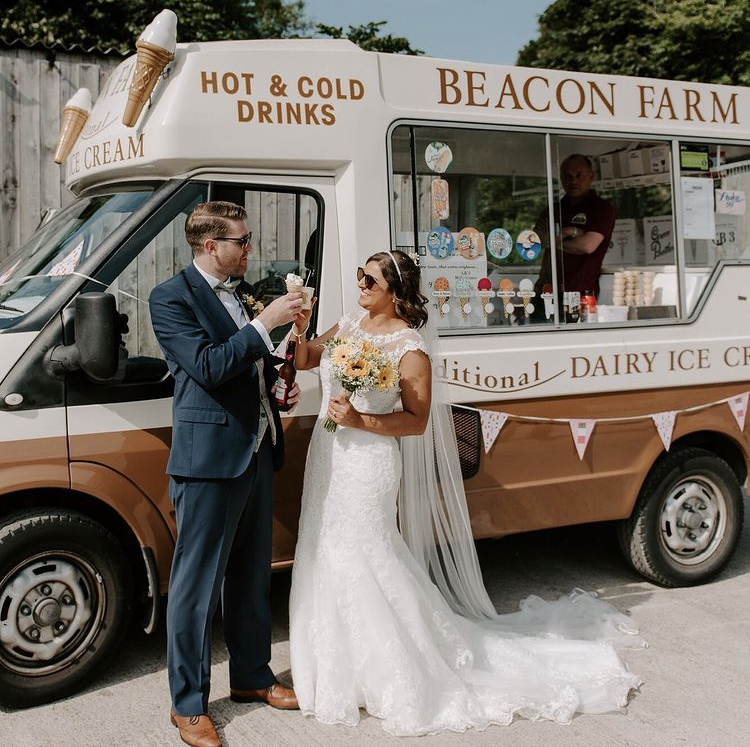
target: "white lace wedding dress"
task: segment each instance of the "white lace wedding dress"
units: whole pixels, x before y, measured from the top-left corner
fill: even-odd
[[[383,720],[384,729],[395,735],[417,735],[510,723],[515,715],[567,723],[576,711],[600,713],[621,708],[641,680],[624,666],[610,641],[629,620],[590,595],[579,592],[550,604],[534,596],[523,602],[521,612],[481,624],[456,615],[413,557],[397,529],[396,498],[402,469],[398,440],[340,426],[333,435],[322,428],[329,398],[339,393],[326,352],[319,367],[324,400],[308,454],[290,601],[290,644],[292,675],[301,711],[325,723],[357,724],[361,708]],[[344,316],[339,325],[339,337],[366,337],[397,361],[409,350],[425,350],[421,335],[411,328],[389,335],[371,336],[360,329],[361,313]],[[391,413],[400,396],[394,390],[352,397],[357,410],[373,413]],[[595,640],[569,640],[570,630]]]

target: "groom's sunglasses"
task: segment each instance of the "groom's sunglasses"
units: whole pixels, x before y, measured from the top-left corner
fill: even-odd
[[[364,285],[367,290],[371,290],[375,285],[379,285],[378,281],[371,275],[366,273],[362,267],[357,267],[357,282],[364,282]]]
[[[238,238],[232,237],[213,237],[213,241],[228,241],[236,243],[243,249],[248,247],[251,242],[252,236],[252,230],[244,236]]]

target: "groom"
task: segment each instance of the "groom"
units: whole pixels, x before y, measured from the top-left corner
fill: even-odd
[[[167,624],[168,677],[172,699],[171,719],[185,742],[196,747],[220,747],[221,742],[207,713],[210,683],[211,623],[221,593],[224,630],[228,652],[231,699],[240,702],[261,701],[278,708],[298,708],[294,691],[278,684],[269,666],[271,647],[270,579],[272,519],[272,474],[283,462],[283,434],[277,409],[271,405],[276,372],[272,365],[269,331],[295,320],[301,308],[302,294],[286,294],[263,308],[243,289],[252,290],[244,280],[239,293],[234,290],[246,271],[251,238],[244,209],[234,203],[217,201],[199,204],[188,217],[184,231],[195,256],[191,265],[153,290],[149,299],[153,327],[175,381],[172,444],[167,468],[178,533],[170,579]],[[295,386],[293,400],[300,396]]]

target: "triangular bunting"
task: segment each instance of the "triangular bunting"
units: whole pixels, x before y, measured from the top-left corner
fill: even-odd
[[[500,412],[484,410],[480,409],[480,416],[485,453],[489,452],[501,429],[508,418],[508,414]]]
[[[658,433],[663,443],[665,450],[669,451],[676,415],[676,411],[669,411],[665,412],[657,413],[651,416],[655,424]]]
[[[579,456],[579,460],[583,460],[587,445],[596,423],[592,418],[585,420],[573,420],[569,421],[570,426],[575,446]]]
[[[740,430],[744,432],[744,427],[747,410],[747,408],[749,393],[745,393],[729,399],[727,403],[729,406],[736,420]]]
[[[84,239],[81,239],[78,245],[64,258],[53,266],[47,273],[48,276],[59,276],[68,275],[74,272],[79,262],[84,245]]]

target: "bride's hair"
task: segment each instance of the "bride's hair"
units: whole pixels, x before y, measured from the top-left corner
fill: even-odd
[[[376,261],[389,288],[394,294],[394,303],[396,314],[413,328],[418,329],[426,323],[428,315],[427,308],[429,301],[420,291],[420,269],[408,255],[398,250],[374,253],[366,262]]]

